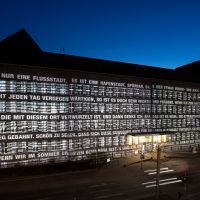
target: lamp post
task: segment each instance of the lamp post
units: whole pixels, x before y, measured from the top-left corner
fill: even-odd
[[[157,165],[156,172],[157,170],[156,179],[156,200],[159,200],[159,192],[160,178],[160,163],[161,149],[160,145],[158,145],[157,150]]]

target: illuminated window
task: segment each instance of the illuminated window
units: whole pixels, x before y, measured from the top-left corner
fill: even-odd
[[[130,135],[127,136],[127,141],[128,145],[133,145],[133,141],[135,140],[133,140],[134,138],[134,137]]]
[[[153,143],[161,143],[161,135],[154,135],[153,138]]]
[[[21,111],[22,113],[26,113],[27,111],[27,102],[23,101],[21,103]]]
[[[108,103],[107,105],[106,103],[106,112],[111,113],[112,113],[113,109],[113,104],[112,103]]]
[[[145,113],[146,109],[145,111],[145,104],[140,104],[140,113]]]
[[[40,83],[40,92],[43,93],[47,93],[47,83]]]
[[[151,104],[145,104],[145,111],[146,113],[150,113],[151,111]]]
[[[133,111],[133,105],[131,104],[126,104],[127,109],[127,113],[132,113]]]
[[[183,101],[187,101],[187,92],[183,92]]]
[[[127,123],[127,129],[131,129],[129,130],[134,129],[134,125],[133,120],[127,120],[126,125]]]
[[[182,114],[182,105],[178,105],[178,114]]]
[[[56,121],[50,121],[50,130],[51,128],[50,132],[56,132],[57,130],[57,126]]]
[[[68,94],[69,93],[68,90],[68,85],[66,84],[60,84],[60,94]]]
[[[75,105],[75,112],[82,113],[82,102],[76,102]]]
[[[84,120],[83,123],[83,130],[90,130],[91,124],[90,125],[90,120]]]
[[[114,87],[113,91],[113,95],[114,97],[118,97],[120,93],[120,89],[118,87]],[[133,91],[131,91],[131,95],[133,96]],[[100,86],[100,88],[101,88],[101,87]]]
[[[31,121],[32,132],[34,132],[38,131],[38,125],[37,121]]]
[[[34,142],[30,142],[28,148],[30,152],[37,152],[38,150],[38,145],[36,141],[32,141]]]
[[[82,141],[82,145],[84,149],[86,148],[90,148],[90,138],[83,138]]]
[[[32,112],[35,113],[37,112],[37,102],[31,102],[31,104]]]
[[[59,104],[59,112],[62,113],[66,113],[68,111],[68,107],[66,103],[63,102]]]
[[[164,90],[163,91],[163,99],[167,99],[168,95],[168,92]]]
[[[75,129],[75,130],[80,131],[82,130],[82,120],[78,120],[77,122],[76,120]]]
[[[92,120],[91,123],[91,129],[94,130],[98,130],[98,120]]]
[[[72,131],[74,130],[74,120],[70,120],[69,123],[69,130]]]
[[[133,93],[135,98],[139,98],[140,92],[139,94],[139,89],[134,89],[134,92]]]
[[[127,111],[127,104],[123,103],[121,104],[120,105],[120,112],[122,113],[126,113]],[[113,107],[112,106],[112,110],[108,113],[112,113]],[[112,104],[111,104],[109,105],[114,105]]]
[[[20,86],[20,91],[23,92],[27,92],[27,86],[25,81],[22,81],[20,84],[21,88]]]
[[[195,101],[197,100],[197,95],[198,94],[194,93],[192,95],[192,100]]]
[[[17,142],[8,142],[7,145],[6,149],[7,147],[7,153],[10,154],[12,153],[13,154],[17,153]]]
[[[139,113],[139,104],[134,104],[134,113]]]
[[[68,146],[68,141],[66,140],[62,140],[61,143],[61,150],[66,151]]]
[[[112,137],[105,137],[105,145],[108,146],[112,146]]]
[[[67,121],[60,121],[59,126],[59,131],[64,131],[68,130],[68,126]]]
[[[82,105],[82,112],[86,112],[89,113],[90,111],[90,103],[86,102],[83,102]]]
[[[89,96],[90,94],[90,85],[82,85],[82,94],[85,95]]]
[[[69,104],[69,112],[72,113],[74,112],[74,104],[75,103],[71,102]]]
[[[11,80],[10,83],[10,92],[16,92],[17,84],[18,83],[14,80]]]
[[[98,94],[98,86],[91,86],[91,95],[93,96],[97,96]]]
[[[183,95],[183,93],[181,92],[177,92],[177,96],[178,100],[180,100],[181,102]]]
[[[173,94],[173,100],[177,100],[178,95],[176,91],[174,91]]]
[[[152,90],[152,97],[153,99],[157,99],[157,91],[156,90]]]
[[[149,90],[145,90],[144,92],[144,96],[146,99],[150,99],[151,97],[151,91]]]
[[[42,148],[42,151],[46,151],[47,149],[47,145],[48,145],[47,141],[42,141],[42,146],[41,144]]]
[[[69,84],[69,91],[70,95],[73,95],[75,90],[75,84]]]
[[[7,122],[0,122],[0,133],[5,133],[6,131],[6,126],[7,128],[6,123]]]
[[[76,91],[77,93],[75,94],[79,95],[82,95],[82,85],[78,84],[76,87]]]
[[[35,82],[31,82],[31,91],[32,93],[36,93],[37,89],[36,83]]]
[[[10,132],[12,133],[16,133],[17,131],[17,122],[15,121],[11,121],[10,124]]]
[[[57,110],[57,106],[55,102],[51,102],[51,113],[57,113],[58,111]]]
[[[99,147],[104,147],[105,145],[105,138],[103,137],[98,137],[98,141]]]
[[[113,88],[111,87],[107,87],[106,90],[106,96],[111,97],[113,94],[113,90],[112,92]]]
[[[168,91],[168,99],[171,100],[173,95],[172,91]]]
[[[39,112],[42,113],[47,113],[48,112],[47,109],[47,103],[45,102],[39,102]]]
[[[105,120],[99,120],[98,125],[98,130],[105,130]]]
[[[0,91],[2,92],[6,92],[6,81],[4,80],[0,80]]]
[[[44,132],[48,132],[48,125],[47,121],[39,121],[41,122],[37,122],[39,123],[38,126],[38,131]]]
[[[127,88],[127,96],[129,97],[133,97],[133,89],[131,88]]]
[[[119,145],[123,146],[124,144],[125,146],[126,139],[125,141],[125,136],[119,136]]]
[[[5,107],[6,109],[5,102],[5,101],[0,101],[0,112],[5,112]]]
[[[120,105],[118,104],[113,104],[113,112],[118,113],[119,113],[120,107]],[[130,109],[133,111],[133,108]],[[103,107],[105,108],[105,106]],[[131,105],[131,107],[132,107],[132,106]],[[106,109],[104,109],[104,110],[105,110]]]
[[[27,146],[26,142],[18,142],[17,146],[18,144],[17,148],[18,146],[18,152],[21,153],[26,152],[26,148]]]
[[[8,108],[10,108],[10,112],[16,112],[16,107],[17,109],[16,104],[16,102],[15,101],[11,101],[10,103],[10,107]]]
[[[55,94],[56,92],[56,84],[55,83],[51,83],[51,94]]]
[[[119,136],[113,136],[113,144],[114,146],[118,146],[119,144]]]
[[[119,128],[119,120],[113,120],[113,128],[114,130],[118,130]]]
[[[106,125],[105,123],[106,127],[106,130],[112,130],[112,120],[106,120]]]

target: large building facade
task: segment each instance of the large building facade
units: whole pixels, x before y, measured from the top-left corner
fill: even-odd
[[[143,148],[147,151],[153,149],[154,139],[180,146],[197,146],[200,142],[200,85],[197,81],[183,80],[182,73],[142,66],[142,73],[138,70],[139,66],[113,62],[96,60],[65,56],[61,58],[54,58],[55,55],[45,55],[32,44],[34,50],[29,55],[21,50],[21,57],[12,53],[12,46],[13,38],[0,42],[2,54],[0,67],[0,167],[12,167],[16,165],[30,165],[55,162],[75,161],[85,159],[89,159],[91,154],[104,153],[109,157],[121,157],[136,154]],[[122,67],[120,73],[103,70],[99,71],[98,64],[102,69],[118,65]],[[135,73],[122,73],[129,67],[135,68]],[[145,146],[140,142],[145,138]],[[140,136],[142,137],[129,137],[130,135]],[[90,65],[97,66],[94,70]],[[160,136],[153,139],[152,135]],[[155,72],[149,74],[149,70]],[[52,64],[47,66],[48,62]],[[72,62],[74,58],[76,62]]]

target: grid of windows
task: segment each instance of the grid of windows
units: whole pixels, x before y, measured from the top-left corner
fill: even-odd
[[[7,79],[0,80],[0,113],[1,117],[0,126],[0,153],[7,157],[1,157],[1,165],[6,167],[9,162],[14,163],[29,164],[32,162],[47,162],[53,159],[57,161],[87,159],[89,154],[100,152],[104,152],[117,157],[134,153],[133,146],[128,145],[126,137],[128,132],[139,133],[152,133],[155,131],[170,131],[176,134],[171,139],[178,144],[183,144],[200,142],[199,134],[200,128],[200,93],[198,88],[179,88],[177,89],[173,86],[134,83],[129,79],[130,84],[114,82],[94,81],[94,84],[85,79],[84,83],[77,78],[76,81],[69,80],[68,82],[64,83],[33,81],[26,81]]]

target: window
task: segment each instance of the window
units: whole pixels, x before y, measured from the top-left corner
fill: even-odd
[[[5,112],[5,110],[6,106],[4,105],[6,105],[5,102],[6,101],[0,101],[0,112]]]
[[[55,83],[51,83],[51,94],[55,94],[56,92],[56,84]]]
[[[6,92],[6,81],[4,80],[0,80],[0,92]]]
[[[8,111],[12,112],[16,112],[16,107],[17,109],[16,102],[15,101],[11,101],[10,104],[10,108],[9,106],[10,110]]]
[[[18,83],[14,80],[11,80],[10,83],[10,92],[16,92],[17,84]]]
[[[31,82],[31,92],[34,93],[36,92],[37,88],[36,83],[35,82]]]
[[[25,81],[22,81],[20,84],[20,91],[23,92],[27,92],[27,85]]]

